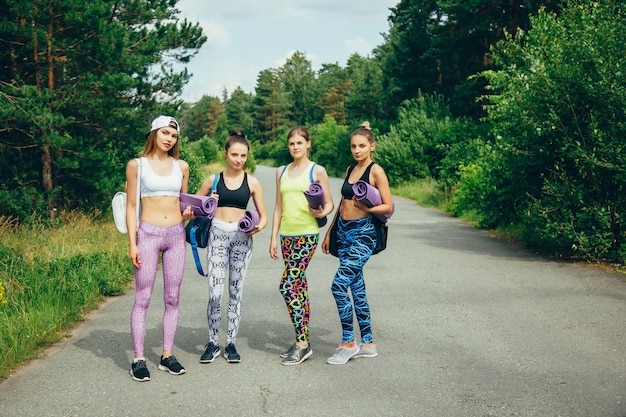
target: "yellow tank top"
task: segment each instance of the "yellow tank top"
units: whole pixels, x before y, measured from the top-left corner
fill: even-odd
[[[319,227],[315,218],[308,212],[308,203],[303,193],[304,191],[308,190],[312,180],[312,169],[315,164],[311,161],[311,165],[306,169],[296,178],[289,178],[288,173],[289,164],[283,171],[280,178],[280,190],[282,201],[282,213],[280,230],[280,234],[286,236],[297,236],[304,235],[319,234]]]

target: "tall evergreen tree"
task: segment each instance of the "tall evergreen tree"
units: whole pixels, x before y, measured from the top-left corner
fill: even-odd
[[[351,82],[351,87],[346,93],[346,108],[348,124],[359,124],[365,120],[372,122],[380,118],[382,114],[381,102],[380,98],[382,95],[382,71],[379,62],[374,58],[366,58],[362,57],[358,54],[353,54],[348,60],[346,70],[348,77]]]
[[[255,132],[262,143],[273,140],[277,137],[279,128],[288,123],[288,117],[291,104],[289,101],[289,96],[279,78],[277,69],[265,69],[258,75],[253,106],[254,112]]]
[[[217,127],[219,117],[226,112],[225,106],[218,97],[205,95],[201,99],[192,106],[184,113],[180,119],[181,125],[185,130],[185,135],[192,141],[200,140],[203,136],[211,137],[214,133]]]
[[[290,101],[290,112],[289,119],[294,124],[304,125],[311,122],[314,117],[314,111],[313,107],[314,99],[314,90],[315,74],[311,67],[311,63],[303,52],[295,52],[278,71],[279,78],[283,85],[284,89],[288,96]]]
[[[315,118],[324,120],[327,115],[341,125],[346,125],[346,94],[352,85],[344,68],[336,64],[323,64],[317,75],[316,82],[316,100],[315,107],[320,110],[320,115]]]
[[[175,100],[189,76],[186,70],[174,72],[173,63],[186,63],[206,40],[200,27],[187,21],[177,21],[176,0],[138,0],[81,2],[77,0],[54,0],[40,1],[15,0],[0,2],[0,145],[2,149],[0,165],[0,212],[25,218],[42,207],[103,207],[123,178],[123,162],[136,153],[143,142],[149,118],[159,111],[173,112],[179,103]],[[159,103],[170,100],[165,107]]]
[[[253,95],[245,92],[238,86],[225,101],[227,112],[227,117],[230,128],[241,128],[248,134],[253,134],[254,121],[252,115]]]
[[[562,2],[558,0],[512,0],[504,2],[500,0],[401,0],[389,16],[391,27],[383,45],[375,50],[383,62],[385,103],[388,108],[395,109],[404,100],[416,97],[420,93],[441,93],[449,100],[452,112],[458,116],[470,116],[478,118],[484,115],[476,98],[484,94],[484,82],[479,78],[467,79],[471,75],[493,68],[488,55],[491,46],[504,37],[504,33],[514,33],[517,28],[529,29],[529,16],[537,13],[538,9],[556,10]]]

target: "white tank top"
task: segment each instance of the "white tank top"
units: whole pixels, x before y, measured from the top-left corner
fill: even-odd
[[[174,158],[172,158],[173,166],[169,175],[163,176],[156,174],[151,168],[147,158],[143,157],[141,159],[141,181],[140,192],[141,197],[170,196],[175,196],[179,198],[183,175],[178,163]]]

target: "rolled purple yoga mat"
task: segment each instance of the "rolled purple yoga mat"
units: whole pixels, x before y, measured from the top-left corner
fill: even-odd
[[[258,223],[260,219],[258,211],[254,210],[246,210],[243,217],[239,220],[238,227],[241,232],[247,233],[253,230]]]
[[[324,195],[323,188],[320,184],[316,183],[312,183],[307,191],[304,191],[304,194],[311,208],[317,208],[324,205]],[[316,218],[319,227],[323,227],[327,222],[327,217],[325,216],[322,218]]]
[[[192,210],[196,216],[212,218],[218,205],[218,201],[215,197],[197,195],[184,193],[180,193],[180,204],[181,212],[185,210],[187,206],[191,206]]]
[[[382,204],[382,199],[381,199],[379,190],[368,183],[362,180],[358,180],[353,184],[352,188],[354,193],[357,200],[362,203],[369,207],[373,207]],[[392,209],[391,213],[385,214],[375,214],[376,217],[386,224],[387,220],[391,217],[395,209],[395,205],[396,204],[392,203]]]

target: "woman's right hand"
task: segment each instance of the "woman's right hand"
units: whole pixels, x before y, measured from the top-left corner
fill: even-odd
[[[132,244],[134,245],[131,245],[129,250],[130,258],[134,266],[134,267],[139,268],[141,267],[141,257],[140,253],[136,244]]]
[[[322,248],[322,252],[325,254],[329,254],[330,237],[330,233],[328,231],[325,236],[321,246]]]
[[[275,239],[273,237],[270,242],[269,253],[271,258],[275,260],[279,259],[278,258],[277,251],[277,244]]]

